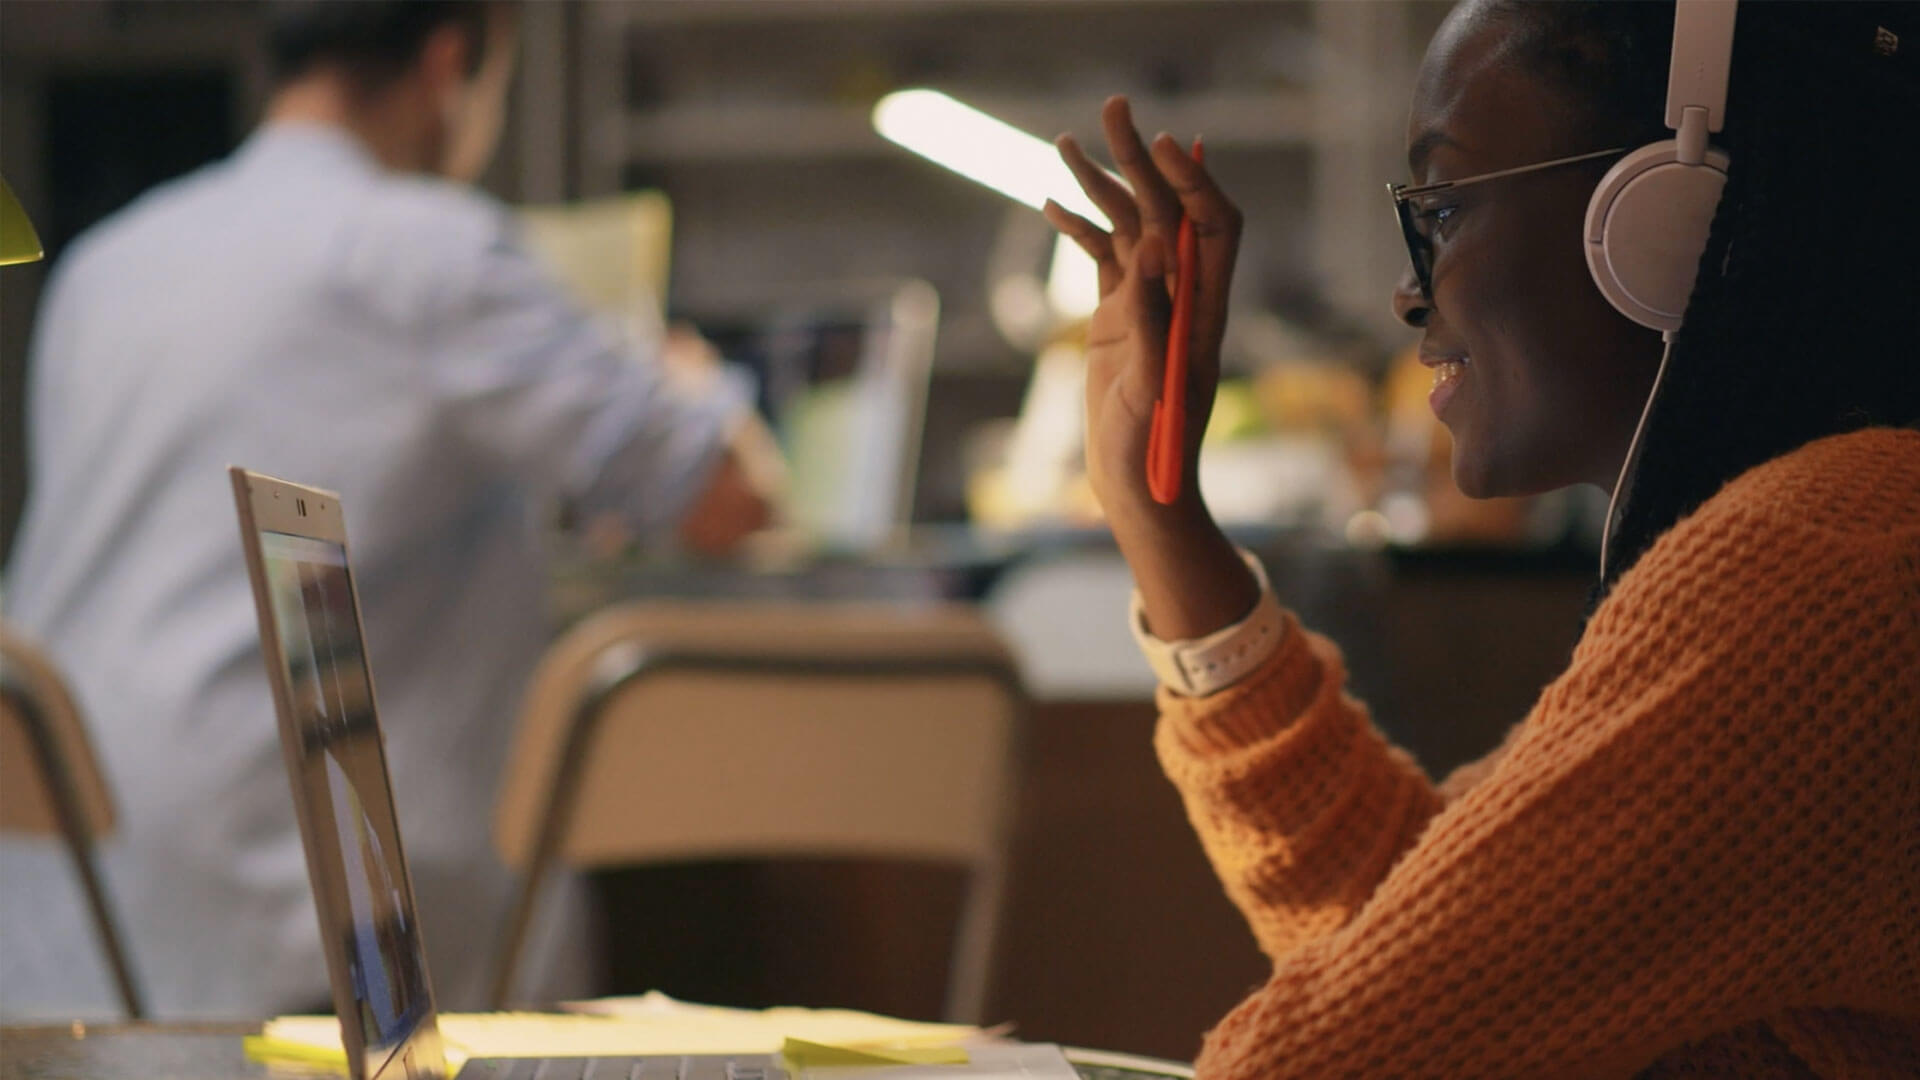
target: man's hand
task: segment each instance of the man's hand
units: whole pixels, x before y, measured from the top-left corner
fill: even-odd
[[[749,413],[736,427],[721,458],[704,488],[680,523],[677,536],[684,545],[704,555],[722,555],[734,550],[746,537],[772,524],[785,484],[785,465],[773,436],[756,415]]]

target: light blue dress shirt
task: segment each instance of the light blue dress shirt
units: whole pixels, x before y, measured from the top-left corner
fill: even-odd
[[[509,883],[490,846],[491,807],[517,704],[546,640],[539,514],[564,495],[588,509],[620,512],[642,533],[670,528],[700,490],[743,400],[727,385],[693,393],[667,381],[656,357],[584,315],[518,245],[505,208],[461,186],[385,172],[349,135],[320,127],[266,127],[230,158],[156,190],[87,235],[60,261],[39,317],[29,373],[30,487],[26,516],[5,584],[6,617],[43,644],[74,682],[118,801],[121,827],[105,853],[108,887],[128,929],[136,975],[156,1016],[260,1016],[327,1001],[325,970],[260,650],[226,469],[229,462],[342,493],[404,836],[441,1007],[478,1005]],[[10,1018],[113,1015],[118,1005],[68,865],[54,844],[10,839],[0,846],[0,1013]],[[565,990],[584,935],[570,903],[553,903],[546,948],[548,987]]]

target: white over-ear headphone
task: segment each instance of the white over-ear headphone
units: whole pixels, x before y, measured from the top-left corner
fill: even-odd
[[[1734,0],[1677,0],[1665,120],[1677,136],[1632,150],[1604,176],[1591,198],[1585,221],[1585,248],[1589,267],[1600,292],[1633,322],[1668,333],[1679,328],[1726,179],[1728,155],[1708,145],[1708,134],[1722,131],[1736,5]]]
[[[1584,227],[1585,254],[1596,286],[1612,305],[1635,323],[1661,331],[1666,347],[1610,499],[1601,537],[1601,576],[1605,579],[1616,511],[1638,455],[1644,428],[1665,377],[1674,334],[1680,328],[1726,179],[1729,155],[1708,145],[1708,134],[1722,131],[1736,8],[1736,0],[1677,0],[1665,122],[1676,136],[1632,150],[1603,177],[1590,200]]]

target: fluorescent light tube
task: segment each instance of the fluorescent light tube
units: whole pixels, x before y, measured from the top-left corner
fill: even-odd
[[[1037,210],[1050,198],[1105,228],[1110,227],[1106,216],[1084,195],[1054,145],[937,91],[922,88],[897,91],[879,100],[871,116],[876,131],[886,139]]]

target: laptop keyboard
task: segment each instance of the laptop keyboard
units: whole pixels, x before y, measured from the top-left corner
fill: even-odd
[[[789,1080],[788,1074],[768,1059],[731,1059],[723,1057],[694,1056],[690,1057],[519,1059],[472,1060],[460,1071],[459,1080]]]

